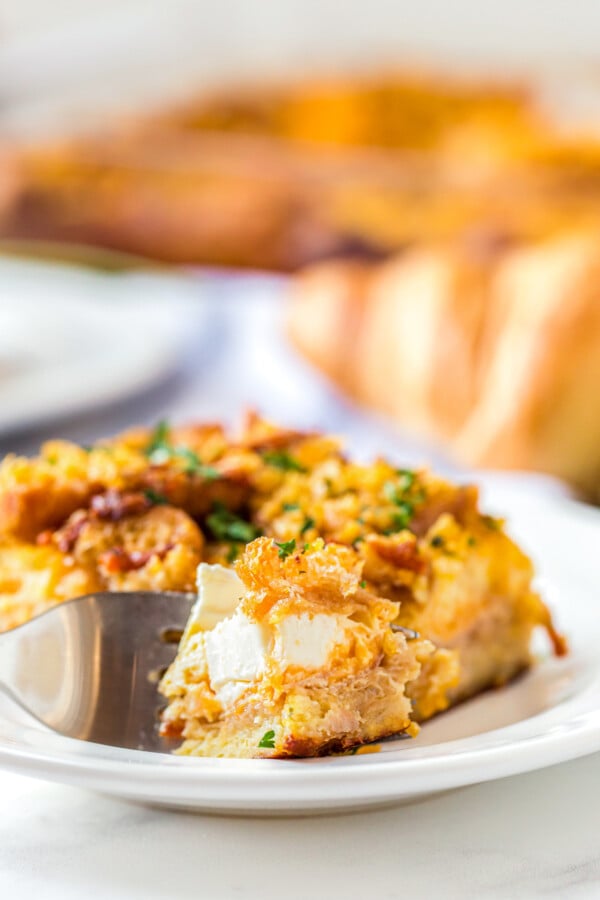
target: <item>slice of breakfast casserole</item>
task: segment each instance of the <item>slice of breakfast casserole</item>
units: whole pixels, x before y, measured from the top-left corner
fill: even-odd
[[[219,424],[138,429],[86,448],[57,440],[44,445],[37,458],[7,457],[0,465],[0,630],[13,627],[59,602],[96,590],[193,590],[199,564],[219,564],[213,572],[231,573],[234,563],[245,586],[241,591],[236,576],[234,601],[244,594],[238,618],[233,606],[225,610],[234,622],[223,626],[215,619],[211,640],[235,641],[241,613],[252,623],[251,635],[279,628],[278,611],[289,608],[268,591],[277,578],[294,599],[294,616],[331,614],[330,594],[358,634],[357,611],[368,610],[382,647],[402,643],[402,635],[390,637],[383,620],[416,631],[426,641],[412,640],[405,653],[414,661],[399,678],[412,706],[412,719],[419,722],[487,688],[503,684],[532,664],[531,641],[536,629],[546,630],[558,654],[566,647],[554,630],[549,611],[532,587],[533,568],[530,560],[507,535],[502,522],[480,512],[477,488],[449,483],[426,470],[406,470],[383,458],[361,464],[346,457],[333,437],[280,428],[250,413],[241,432],[231,437]],[[198,723],[215,725],[210,734],[224,733],[233,719],[224,712],[207,676],[182,694],[170,694],[169,730],[194,728],[194,704],[198,699]],[[283,729],[281,684],[269,727],[281,742],[265,749],[286,753],[303,732],[296,718],[293,731]],[[366,726],[349,728],[347,740],[327,731],[311,734],[316,754],[323,745],[344,746],[368,739]],[[394,694],[389,721],[380,720],[378,730],[403,730],[403,704]],[[333,567],[322,600],[318,597],[327,565]],[[186,639],[192,643],[207,625],[193,626]],[[246,752],[253,748],[254,733],[247,721]],[[341,675],[343,667],[329,671],[329,660],[319,676]],[[263,677],[255,703],[260,705],[267,682]],[[276,668],[288,686],[290,670]],[[342,642],[347,666],[355,659]],[[359,698],[348,696],[349,708],[356,710]],[[198,752],[208,752],[208,731]],[[271,600],[251,600],[262,591]],[[382,674],[376,666],[371,675],[378,682]]]
[[[247,546],[234,571],[204,564],[199,568],[199,595],[176,658],[162,681],[161,689],[170,702],[163,719],[163,734],[183,738],[180,753],[201,756],[272,757],[320,756],[415,728],[405,687],[420,671],[420,660],[432,654],[432,644],[390,628],[397,615],[397,605],[368,591],[362,578],[362,562],[351,549],[317,540],[299,550],[294,541],[279,543],[261,537]]]

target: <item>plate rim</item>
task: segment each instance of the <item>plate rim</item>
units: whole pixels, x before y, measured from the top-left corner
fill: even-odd
[[[41,400],[29,384],[27,393],[33,397],[32,403],[4,410],[0,416],[0,437],[3,441],[15,434],[23,434],[48,427],[52,423],[74,418],[89,411],[90,403],[101,411],[155,388],[176,371],[189,343],[189,319],[193,320],[194,340],[202,336],[204,343],[212,325],[212,317],[205,302],[206,290],[201,274],[187,270],[131,270],[110,273],[76,265],[3,256],[0,252],[0,286],[7,280],[14,293],[16,285],[25,291],[33,285],[34,306],[56,301],[55,293],[60,288],[65,331],[70,327],[66,312],[81,305],[81,290],[90,292],[85,298],[96,319],[101,311],[117,319],[124,331],[119,339],[119,327],[108,329],[116,334],[118,371],[106,379],[106,370],[100,371],[100,352],[94,358],[90,390],[70,397],[55,389],[54,403],[47,390],[41,390]],[[140,313],[139,294],[147,283],[153,283],[155,294],[144,306],[145,337],[150,339],[150,346],[131,344],[128,327]],[[48,375],[34,368],[30,373],[3,376],[0,389],[14,380],[18,387],[24,377],[34,379],[38,385],[47,383]],[[78,376],[89,386],[90,372],[83,360],[69,358],[66,363],[79,371]],[[50,295],[43,295],[43,283],[49,284]]]

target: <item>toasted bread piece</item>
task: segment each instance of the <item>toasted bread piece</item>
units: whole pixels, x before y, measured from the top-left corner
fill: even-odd
[[[197,568],[203,557],[204,538],[196,523],[183,511],[163,504],[148,508],[143,507],[138,511],[130,507],[128,514],[116,520],[104,513],[98,503],[89,510],[80,510],[71,515],[63,527],[53,533],[48,539],[73,561],[76,566],[92,572],[104,590],[119,591],[151,590],[166,591],[189,591],[193,589]]]
[[[39,456],[33,459],[8,455],[0,465],[0,534],[32,539],[45,529],[58,527],[76,510],[87,507],[95,496],[104,492],[137,493],[145,496],[148,509],[158,497],[160,502],[168,502],[198,516],[209,512],[215,502],[237,507],[247,494],[247,468],[255,461],[226,441],[222,428],[209,425],[175,429],[139,429],[120,435],[117,440],[101,442],[87,449],[66,441],[49,441],[43,445]]]

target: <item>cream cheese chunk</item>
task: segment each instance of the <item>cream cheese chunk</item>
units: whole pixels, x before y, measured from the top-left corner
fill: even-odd
[[[266,667],[266,655],[269,643],[269,638],[266,628],[250,620],[239,611],[232,616],[222,621],[205,634],[205,650],[211,687],[215,690],[228,682],[243,681],[251,681],[257,679]]]
[[[210,565],[202,562],[197,569],[197,582],[198,598],[192,610],[188,626],[197,626],[203,629],[212,629],[220,622],[234,613],[245,590],[243,583],[234,571],[218,564]]]
[[[289,615],[278,625],[278,638],[276,644],[276,655],[284,664],[293,665],[308,669],[316,669],[326,666],[333,651],[336,646],[347,644],[349,639],[347,618],[339,615],[318,613],[314,615],[303,613],[298,615]]]

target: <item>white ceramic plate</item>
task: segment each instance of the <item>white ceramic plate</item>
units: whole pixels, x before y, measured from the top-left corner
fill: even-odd
[[[540,586],[572,643],[570,657],[560,661],[545,658],[533,672],[507,688],[486,694],[424,726],[418,739],[383,743],[377,753],[317,760],[285,761],[190,759],[109,748],[62,738],[31,722],[7,699],[0,706],[0,764],[8,769],[148,803],[222,813],[281,814],[333,811],[406,801],[438,792],[536,769],[600,750],[600,619],[597,605],[600,598],[600,513],[563,498],[544,498],[503,481],[500,491],[494,487],[486,503],[497,512],[511,509],[512,531],[533,554],[540,572]]]
[[[177,367],[184,343],[192,329],[195,338],[206,329],[206,317],[199,293],[202,289],[197,278],[156,272],[102,273],[70,266],[0,258],[0,434],[38,426],[56,419],[92,410],[126,398],[161,381]]]

